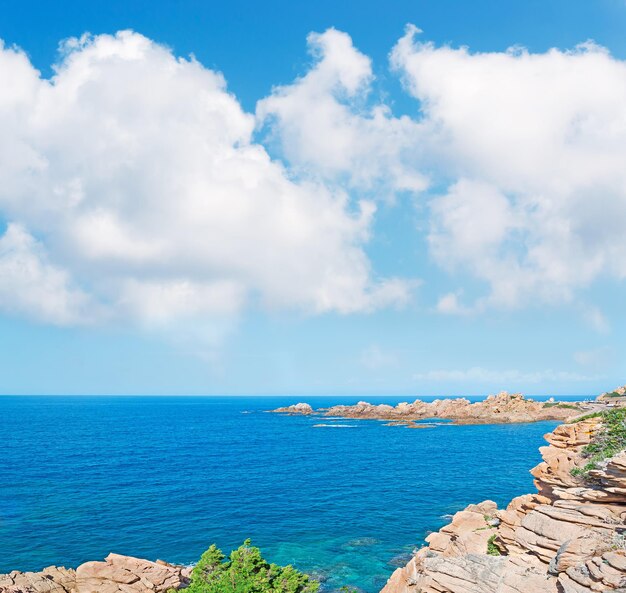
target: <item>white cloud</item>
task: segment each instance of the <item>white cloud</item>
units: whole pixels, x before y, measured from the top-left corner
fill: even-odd
[[[539,302],[559,303],[576,300],[579,290],[604,277],[622,280],[626,275],[626,143],[626,64],[590,42],[569,51],[552,50],[537,55],[518,48],[506,52],[472,53],[466,48],[454,49],[416,41],[417,30],[410,27],[391,53],[392,66],[402,75],[408,91],[421,103],[423,134],[430,154],[438,156],[439,178],[451,180],[447,191],[433,201],[429,242],[435,261],[454,273],[463,273],[484,281],[490,290],[469,307],[479,311],[489,306],[512,307]]]
[[[583,291],[600,279],[624,280],[626,270],[626,64],[591,42],[571,50],[532,54],[523,49],[480,54],[416,41],[417,30],[410,27],[391,52],[391,63],[416,101],[415,117],[395,117],[386,103],[375,98],[372,61],[356,49],[348,35],[333,29],[308,36],[313,62],[307,73],[259,102],[255,116],[244,112],[220,75],[131,31],[66,41],[53,79],[43,80],[22,51],[0,47],[0,215],[32,241],[39,282],[47,282],[52,305],[21,302],[11,284],[2,280],[0,308],[60,323],[116,318],[163,324],[177,318],[231,316],[252,303],[271,308],[350,313],[406,302],[412,284],[402,279],[376,279],[365,251],[376,210],[372,200],[408,191],[423,197],[429,188],[438,188],[426,211],[427,245],[433,260],[459,283],[443,291],[435,309],[448,314],[480,313],[492,307],[513,308],[536,303],[573,303],[592,326],[605,332],[609,324],[598,307],[581,301]],[[253,136],[260,127],[275,141],[286,164],[273,160]]]
[[[58,325],[83,323],[86,319],[85,313],[88,308],[93,314],[97,316],[97,310],[84,292],[73,286],[66,272],[49,263],[43,246],[39,243],[18,224],[10,224],[0,239],[0,308],[8,312],[26,315],[40,321]]]
[[[177,318],[232,315],[251,301],[272,308],[294,308],[311,312],[338,311],[343,313],[366,311],[407,300],[409,287],[400,280],[376,281],[362,247],[368,240],[375,207],[369,202],[350,203],[346,193],[315,180],[299,182],[252,139],[256,122],[226,90],[224,77],[193,60],[177,58],[167,49],[138,34],[127,32],[67,40],[51,80],[42,79],[22,51],[0,46],[0,214],[12,223],[3,240],[0,308],[59,323],[115,318],[161,323]],[[367,59],[343,62],[337,55],[332,70],[348,93],[356,93],[369,67]]]
[[[460,293],[447,293],[440,297],[435,308],[439,313],[455,315],[467,315],[474,312],[460,302]]]
[[[396,118],[385,104],[371,99],[373,75],[371,61],[354,47],[348,35],[333,29],[309,36],[309,46],[315,60],[308,72],[290,85],[279,87],[258,104],[257,117],[267,123],[288,162],[301,173],[383,196],[406,189],[421,194],[431,185],[445,188],[430,202],[428,244],[433,259],[459,281],[459,289],[444,293],[436,307],[441,312],[458,314],[479,313],[493,307],[509,309],[534,304],[573,302],[592,326],[606,332],[602,311],[579,301],[581,292],[600,278],[624,279],[626,272],[626,167],[626,64],[590,42],[569,51],[553,50],[536,55],[517,47],[504,52],[472,53],[466,48],[439,47],[417,41],[418,29],[410,26],[391,52],[391,67],[402,76],[407,92],[418,100],[415,117]],[[460,301],[463,284],[478,279],[485,287],[483,294]]]
[[[479,367],[472,367],[464,370],[434,370],[422,373],[417,373],[412,376],[416,380],[423,381],[464,383],[471,382],[503,384],[512,383],[525,383],[540,384],[552,382],[559,382],[572,381],[576,382],[595,381],[598,377],[563,371],[546,370],[529,372],[516,370],[492,370]]]
[[[301,173],[347,184],[351,187],[374,192],[379,196],[388,197],[395,191],[409,190],[418,191],[427,188],[427,177],[413,165],[419,149],[420,124],[407,117],[393,117],[389,108],[380,102],[370,106],[368,102],[373,76],[370,59],[355,48],[349,35],[333,28],[321,34],[313,33],[308,36],[309,49],[316,61],[307,73],[290,85],[275,88],[271,95],[258,103],[257,116],[261,123],[269,122],[273,137],[279,144],[288,162]]]

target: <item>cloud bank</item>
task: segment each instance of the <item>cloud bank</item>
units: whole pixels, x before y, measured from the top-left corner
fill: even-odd
[[[601,377],[563,371],[546,370],[526,372],[513,369],[497,370],[487,369],[480,367],[472,367],[464,370],[435,370],[422,373],[417,373],[412,377],[418,381],[441,383],[460,383],[465,384],[469,382],[500,384],[518,384],[527,383],[536,384],[572,382],[590,382],[599,380]]]
[[[420,30],[410,26],[390,52],[390,67],[414,101],[414,113],[395,117],[392,106],[375,94],[372,61],[354,46],[349,34],[332,29],[307,37],[312,63],[308,71],[259,101],[255,115],[244,112],[221,75],[132,31],[65,41],[52,79],[43,79],[20,49],[0,47],[0,213],[7,225],[0,240],[0,309],[58,325],[123,320],[152,324],[187,318],[235,315],[246,307],[344,313],[361,312],[408,302],[411,280],[379,277],[365,254],[377,208],[409,195],[428,207],[420,210],[427,253],[450,276],[434,309],[447,314],[476,314],[494,307],[511,309],[533,304],[574,303],[598,326],[607,326],[601,312],[580,295],[599,280],[623,281],[626,269],[626,64],[593,43],[537,54],[516,47],[504,52],[483,53],[419,42]]]

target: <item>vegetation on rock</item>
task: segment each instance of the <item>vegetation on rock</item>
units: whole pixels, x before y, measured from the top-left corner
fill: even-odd
[[[284,567],[268,562],[262,557],[259,549],[250,545],[250,540],[246,540],[242,546],[231,552],[229,559],[214,545],[204,552],[192,572],[190,586],[185,590],[190,593],[314,593],[319,587],[319,583],[289,565]]]
[[[583,448],[582,455],[587,459],[587,463],[582,467],[572,469],[571,474],[586,480],[590,480],[590,472],[598,468],[603,461],[612,457],[626,448],[626,407],[587,415],[575,420],[578,422],[586,419],[598,417],[603,421],[601,427],[590,443]]]
[[[488,540],[487,545],[487,554],[493,556],[498,556],[502,555],[500,550],[495,543],[496,535],[497,534],[493,534]]]

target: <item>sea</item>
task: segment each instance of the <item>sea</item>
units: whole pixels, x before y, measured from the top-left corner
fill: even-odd
[[[534,490],[529,470],[538,463],[544,434],[555,428],[556,422],[504,425],[458,425],[439,421],[424,429],[411,429],[373,420],[347,420],[273,414],[266,411],[303,400],[316,407],[367,399],[373,403],[396,403],[413,399],[405,397],[331,398],[264,397],[0,396],[0,572],[38,570],[53,564],[74,567],[87,560],[101,560],[110,552],[192,565],[213,542],[227,553],[249,537],[270,562],[290,564],[322,581],[322,591],[334,591],[346,584],[366,593],[378,593],[395,568],[405,564],[427,535],[443,526],[454,512],[489,498],[504,506],[514,497]]]

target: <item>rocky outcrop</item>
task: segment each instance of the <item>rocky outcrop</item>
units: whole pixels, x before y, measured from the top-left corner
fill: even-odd
[[[76,576],[74,570],[61,567],[56,567],[52,566],[44,569],[40,572],[25,572],[13,571],[8,574],[0,575],[0,593],[28,593],[32,592],[41,593],[68,593],[75,590],[76,584]]]
[[[626,399],[626,386],[621,386],[610,392],[606,392],[597,397],[597,401],[615,402],[620,401]]]
[[[272,410],[277,413],[300,414],[308,415],[315,414],[345,418],[389,420],[394,423],[413,426],[413,421],[428,418],[451,419],[460,424],[505,423],[531,422],[545,420],[566,420],[581,413],[583,409],[580,404],[569,402],[541,402],[523,397],[521,394],[512,394],[503,391],[497,395],[491,395],[484,400],[473,403],[465,398],[449,398],[426,402],[418,399],[411,403],[404,402],[394,406],[385,404],[375,405],[362,401],[354,405],[341,405],[315,410],[308,404],[302,403]]]
[[[314,413],[313,408],[309,404],[305,403],[297,403],[297,404],[279,408],[273,410],[273,412],[280,413],[292,414],[303,415],[309,415]]]
[[[16,571],[0,576],[0,593],[165,593],[171,589],[179,589],[185,587],[189,581],[191,568],[172,565],[159,560],[155,562],[116,554],[109,554],[104,562],[87,562],[81,565],[75,570],[57,567],[49,567],[39,572],[22,572]]]
[[[395,571],[381,593],[585,593],[609,591],[626,592],[626,451],[621,451],[589,472],[586,480],[571,474],[589,462],[582,456],[582,449],[599,436],[604,419],[596,417],[560,426],[545,437],[550,446],[540,448],[544,461],[532,470],[538,492],[513,499],[506,509],[498,511],[491,502],[471,506],[455,515],[450,524],[426,539],[428,546],[418,551],[406,566]]]

